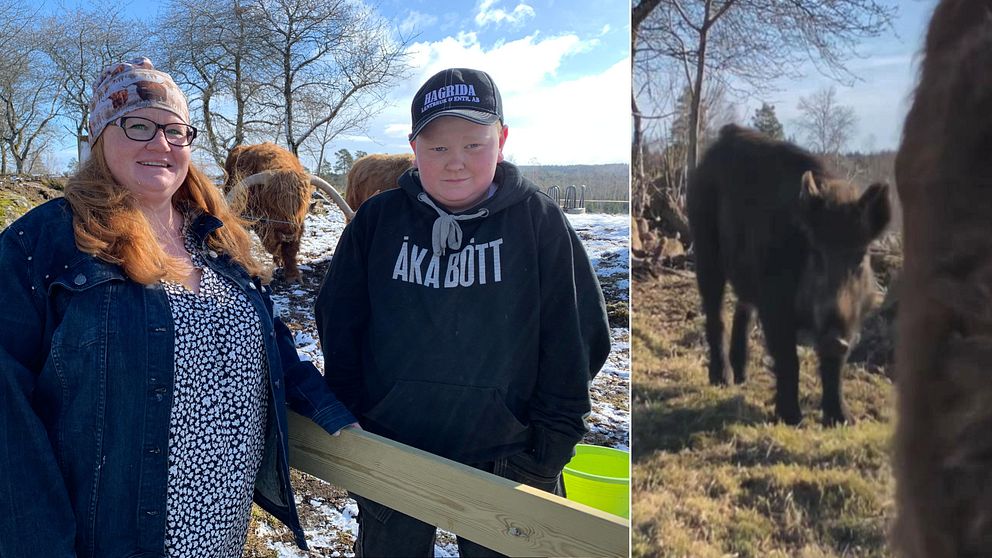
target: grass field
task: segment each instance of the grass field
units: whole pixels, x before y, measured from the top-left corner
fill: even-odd
[[[633,281],[632,360],[633,479],[632,552],[637,557],[775,557],[888,556],[885,536],[894,512],[890,448],[894,402],[890,379],[857,363],[845,367],[844,392],[857,424],[829,429],[820,426],[820,388],[812,349],[800,347],[802,424],[796,428],[773,422],[774,381],[758,327],[751,331],[749,381],[744,386],[714,387],[707,384],[706,346],[693,273],[681,271]],[[726,305],[728,329],[731,305]]]

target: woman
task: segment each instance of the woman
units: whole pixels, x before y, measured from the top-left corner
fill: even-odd
[[[333,433],[356,421],[329,391],[312,363],[299,361],[289,330],[273,313],[268,287],[261,285],[247,235],[207,177],[190,163],[190,145],[197,135],[190,123],[187,100],[168,74],[155,70],[147,58],[106,68],[96,83],[90,109],[90,157],[68,184],[64,196],[34,209],[0,233],[0,557],[241,557],[252,500],[290,527],[302,549],[306,547],[292,495],[287,458],[286,403]]]

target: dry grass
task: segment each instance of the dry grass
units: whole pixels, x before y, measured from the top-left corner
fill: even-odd
[[[805,418],[798,428],[774,423],[774,384],[758,327],[750,334],[749,382],[744,386],[714,387],[707,384],[705,339],[694,278],[689,272],[635,281],[632,294],[633,406],[633,555],[646,557],[773,556],[789,557],[886,556],[886,531],[893,514],[893,485],[889,456],[893,402],[892,386],[884,374],[870,372],[860,363],[846,366],[844,391],[857,424],[828,430],[820,426],[820,389],[813,350],[801,348],[801,405]]]

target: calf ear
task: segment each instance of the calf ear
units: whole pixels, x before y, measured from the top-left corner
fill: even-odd
[[[819,197],[820,193],[815,181],[812,171],[806,171],[802,176],[800,192],[800,200],[806,202],[814,198]]]
[[[891,204],[889,198],[889,188],[887,184],[881,183],[874,183],[865,190],[858,201],[862,221],[865,231],[869,238],[874,239],[885,229],[891,218]]]

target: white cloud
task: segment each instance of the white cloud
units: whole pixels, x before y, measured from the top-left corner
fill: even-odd
[[[434,16],[415,11],[411,11],[403,21],[399,25],[399,31],[404,35],[408,35],[412,33],[421,32],[426,28],[431,27],[437,24],[438,18]]]
[[[536,33],[516,40],[500,43],[487,50],[480,44],[476,33],[463,33],[431,43],[416,43],[409,48],[411,67],[418,69],[407,82],[393,92],[390,107],[380,118],[383,141],[397,146],[399,150],[407,149],[406,137],[410,130],[410,102],[418,87],[436,72],[449,67],[467,67],[481,69],[490,73],[500,89],[510,134],[505,153],[524,165],[534,159],[543,164],[567,164],[625,162],[629,159],[630,125],[629,107],[630,81],[629,59],[624,58],[600,73],[564,79],[559,75],[563,64],[595,47],[599,40],[585,41],[572,34],[539,38]]]
[[[475,19],[476,24],[481,27],[490,23],[501,24],[505,22],[512,25],[518,25],[528,18],[535,17],[536,13],[534,9],[530,6],[521,2],[510,12],[504,10],[499,8],[492,8],[497,0],[481,0]]]
[[[630,124],[629,104],[630,84],[629,60],[622,60],[603,72],[568,81],[562,81],[517,94],[505,100],[505,110],[511,131],[504,152],[514,160],[524,164],[535,158],[542,164],[590,164],[629,161]]]
[[[512,41],[499,43],[489,50],[483,48],[475,33],[461,33],[455,37],[449,37],[433,43],[415,43],[408,51],[411,55],[411,66],[420,70],[414,79],[419,84],[438,71],[451,67],[470,67],[485,70],[493,76],[504,96],[518,91],[531,89],[538,86],[550,77],[554,77],[565,58],[586,52],[598,43],[594,41],[584,41],[571,34],[538,39],[537,33]],[[419,87],[413,86],[411,93]]]
[[[338,138],[339,140],[344,141],[354,142],[361,143],[374,143],[374,140],[365,135],[347,134],[341,134]]]

